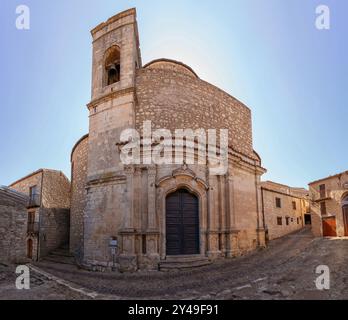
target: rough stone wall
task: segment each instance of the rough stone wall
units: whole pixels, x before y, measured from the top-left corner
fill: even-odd
[[[13,193],[1,188],[0,191],[0,262],[7,263],[21,263],[26,261],[26,244],[27,222],[27,211],[26,206],[27,202],[27,198],[25,197],[14,195]]]
[[[262,191],[263,199],[263,209],[266,227],[267,227],[269,240],[281,237],[304,227],[304,215],[308,206],[308,199],[305,197],[306,191],[302,192],[303,196],[302,198],[298,197],[301,193],[296,191],[292,192],[292,188],[282,185],[270,182],[263,182],[261,185],[263,189]],[[276,207],[276,198],[281,198],[281,208]],[[282,218],[282,225],[278,225],[277,220],[278,217]],[[289,225],[286,224],[286,217],[289,217]],[[293,208],[293,202],[296,202],[296,209]]]
[[[85,136],[78,142],[73,151],[71,158],[71,197],[70,220],[70,252],[79,257],[82,257],[83,247],[83,221],[84,211],[86,204],[86,185],[87,171],[88,149],[88,136]]]
[[[44,170],[43,182],[42,195],[42,206],[46,208],[53,208],[70,209],[70,182],[66,176],[62,172],[58,171],[50,170]]]
[[[43,257],[53,250],[67,243],[69,238],[69,209],[59,208],[41,208],[40,211],[41,220],[40,223],[40,257]]]
[[[127,208],[126,189],[124,181],[115,181],[96,187],[91,186],[88,190],[87,195],[86,212],[91,212],[94,214],[86,214],[84,218],[84,259],[87,263],[103,265],[110,263],[112,258],[109,246],[109,242],[112,237],[118,236],[118,234],[123,225],[123,217],[127,212]]]
[[[138,70],[136,81],[136,90],[138,103],[136,106],[136,128],[142,133],[143,121],[152,120],[153,129],[158,129],[162,128],[171,130],[174,135],[175,129],[224,129],[229,129],[229,145],[239,152],[252,158],[256,157],[253,151],[252,143],[251,122],[251,114],[250,110],[240,102],[226,93],[210,84],[199,79],[186,74],[168,69],[148,67]]]
[[[50,170],[44,170],[42,193],[42,204],[40,210],[40,257],[46,255],[51,251],[64,244],[67,244],[69,240],[70,208],[70,182],[62,172]]]
[[[41,204],[39,208],[31,208],[26,211],[35,211],[35,222],[40,223],[40,233],[38,239],[36,234],[32,235],[27,235],[27,241],[29,238],[33,240],[33,256],[35,260],[37,256],[37,243],[39,240],[39,257],[46,255],[52,250],[69,241],[69,221],[70,199],[70,182],[61,171],[42,169],[12,184],[10,188],[29,195],[29,188],[35,185],[37,186],[37,192],[40,196],[40,200]]]
[[[189,76],[194,78],[198,78],[196,74],[186,66],[179,62],[176,62],[164,59],[159,59],[161,60],[151,62],[151,63],[144,67],[147,69],[156,69],[169,70],[183,74],[185,74]]]
[[[257,223],[258,215],[258,208],[257,210],[258,203],[256,187],[257,177],[255,177],[255,173],[250,172],[241,168],[235,167],[232,172],[233,184],[233,205],[232,209],[235,216],[235,227],[238,231],[238,254],[242,254],[250,251],[254,249],[258,246],[258,241],[264,242],[263,239],[258,239],[257,229],[263,227]]]
[[[114,100],[109,100],[98,104],[97,110],[95,112],[91,110],[89,124],[89,133],[88,170],[87,175],[89,180],[97,179],[108,174],[122,170],[124,166],[120,163],[119,154],[116,143],[120,141],[121,132],[125,129],[134,127],[134,123],[132,113],[134,108],[133,105],[133,94],[129,94]]]
[[[322,217],[320,209],[320,191],[319,186],[325,183],[326,189],[326,199],[321,200],[326,202],[327,217],[331,216],[335,216],[336,218],[337,236],[341,237],[345,234],[343,218],[342,205],[342,201],[345,196],[348,195],[348,172],[343,172],[345,173],[331,177],[309,184],[310,196],[311,201],[310,206],[312,221],[312,231],[315,236],[322,236]]]
[[[40,195],[41,193],[41,188],[42,174],[42,170],[40,170],[35,173],[16,182],[10,185],[10,188],[22,193],[29,195],[29,191],[30,187],[37,185],[37,191]]]

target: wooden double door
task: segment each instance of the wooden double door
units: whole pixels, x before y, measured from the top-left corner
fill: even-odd
[[[185,189],[181,189],[169,195],[166,199],[166,253],[168,256],[181,255],[192,255],[200,253],[199,226],[199,202],[197,197]]]
[[[336,217],[333,216],[333,217],[324,218],[322,222],[323,230],[323,236],[326,237],[335,237],[337,236],[336,225]]]
[[[345,236],[348,236],[348,205],[344,205],[346,206],[343,206],[342,211],[343,209],[343,216],[344,228]]]

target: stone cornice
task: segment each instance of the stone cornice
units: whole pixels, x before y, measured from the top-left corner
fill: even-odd
[[[305,197],[301,197],[296,195],[290,194],[288,194],[284,192],[278,191],[268,188],[261,186],[261,190],[269,192],[278,194],[292,198],[298,199],[301,200],[305,200],[307,201],[310,200]]]
[[[132,16],[136,17],[136,9],[134,8],[132,8],[117,14],[111,17],[105,22],[103,22],[98,25],[93,29],[91,30],[91,34],[93,35],[107,26],[114,22],[130,15],[134,15]]]
[[[115,174],[109,173],[111,174],[102,174],[96,177],[94,177],[88,180],[86,185],[86,189],[103,184],[116,182],[117,183],[125,183],[126,181],[126,176],[124,175]]]
[[[135,96],[135,88],[133,87],[128,87],[130,88],[123,89],[116,91],[111,92],[104,95],[98,98],[93,100],[88,104],[87,103],[87,107],[89,110],[94,107],[100,104],[101,103],[106,102],[119,97],[133,93]]]

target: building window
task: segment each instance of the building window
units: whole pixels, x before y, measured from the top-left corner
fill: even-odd
[[[289,217],[286,217],[286,225],[289,225]]]
[[[326,202],[324,201],[325,202],[321,202],[320,205],[320,211],[322,216],[325,216],[327,213]]]
[[[142,235],[142,254],[143,254],[145,255],[147,251],[146,244],[146,235]]]
[[[29,211],[28,214],[28,224],[31,224],[35,222],[35,211]]]
[[[282,217],[277,217],[277,225],[280,225],[281,227],[282,223]]]
[[[323,184],[319,186],[320,196],[321,200],[322,199],[326,197],[326,186],[327,185]]]
[[[281,199],[280,198],[276,198],[276,206],[277,208],[281,208]]]
[[[108,86],[120,81],[121,68],[120,63],[120,49],[116,46],[111,46],[106,53],[104,65],[105,71],[105,85]]]
[[[297,218],[297,224],[299,224],[299,218]]]
[[[292,203],[293,210],[296,210],[297,208],[296,203],[294,200]]]
[[[38,231],[38,225],[35,221],[35,211],[28,211],[28,215],[27,230],[28,233],[34,233]]]
[[[34,199],[37,194],[37,185],[35,185],[29,188],[29,195],[30,199]]]

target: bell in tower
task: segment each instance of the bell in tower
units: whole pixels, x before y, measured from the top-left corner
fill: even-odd
[[[108,86],[120,81],[120,51],[118,47],[114,45],[115,46],[113,46],[107,50],[105,60],[105,76],[106,78],[105,85]]]

